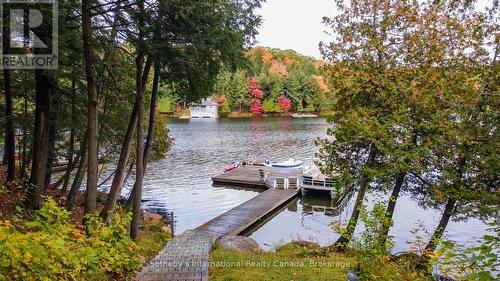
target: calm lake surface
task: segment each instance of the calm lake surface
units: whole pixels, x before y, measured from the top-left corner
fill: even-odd
[[[318,150],[313,141],[318,137],[325,137],[328,124],[324,118],[275,118],[229,119],[219,119],[185,120],[171,119],[168,125],[175,144],[164,160],[149,165],[144,184],[144,207],[174,212],[176,234],[191,229],[242,203],[258,194],[259,190],[242,189],[212,185],[211,177],[222,172],[225,165],[231,161],[246,161],[250,159],[258,159],[285,160],[289,158],[300,159],[310,166],[314,161],[314,154]],[[332,221],[348,219],[352,208],[352,203],[341,211],[325,196],[304,196],[291,202],[260,228],[250,231],[249,236],[255,240],[265,249],[271,249],[276,246],[294,239],[302,239],[316,242],[324,246],[334,242],[339,235],[332,231],[329,225]],[[409,232],[421,223],[431,234],[442,214],[437,210],[420,208],[409,196],[405,195],[398,200],[391,234],[395,241],[394,253],[409,249],[408,241],[415,237]],[[487,226],[478,220],[472,219],[466,222],[450,222],[447,231],[448,238],[465,243],[486,233]],[[366,201],[371,201],[380,195],[370,194]],[[129,190],[125,189],[123,194],[128,196]],[[358,234],[363,228],[357,228]]]

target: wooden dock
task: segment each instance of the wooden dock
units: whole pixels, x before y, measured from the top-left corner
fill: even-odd
[[[238,235],[270,214],[276,209],[293,199],[301,191],[298,189],[269,189],[255,197],[198,227],[194,230],[200,231],[204,231],[221,237],[225,235]]]
[[[274,182],[277,178],[298,179],[298,186],[302,191],[303,196],[309,190],[329,193],[331,199],[340,202],[344,199],[345,194],[337,194],[337,190],[335,188],[335,179],[330,179],[323,176],[303,174],[301,169],[297,169],[271,168],[260,165],[246,165],[229,172],[218,175],[212,178],[214,184],[233,186],[251,187],[256,188],[268,189],[274,187]],[[262,178],[262,173],[266,174],[265,178]],[[319,169],[316,173],[320,173]]]
[[[212,178],[214,184],[238,186],[243,186],[266,189],[269,188],[273,188],[273,183],[276,178],[300,178],[300,169],[270,168],[265,166],[255,165],[246,165],[229,172],[218,175]],[[265,179],[262,179],[261,175],[262,171],[266,175]]]
[[[208,255],[216,240],[226,235],[238,235],[267,218],[300,193],[300,188],[289,189],[273,188],[275,179],[297,179],[299,175],[299,170],[270,168],[251,165],[253,166],[245,166],[228,173],[213,177],[213,183],[218,184],[244,186],[259,188],[268,188],[264,192],[207,222],[193,230],[176,237],[170,242],[165,247],[134,279],[140,281],[172,280],[208,281]]]

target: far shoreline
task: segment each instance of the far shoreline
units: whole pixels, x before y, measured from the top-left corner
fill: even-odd
[[[278,113],[271,113],[255,114],[251,112],[233,112],[226,114],[220,114],[218,118],[246,118],[265,117],[263,118],[272,117],[293,117],[294,114],[300,114],[305,115],[300,117],[294,117],[296,118],[318,118],[322,117],[325,118],[333,115],[335,113],[331,111],[321,111],[319,112],[300,112]],[[167,113],[169,112],[159,112],[163,115],[171,118],[184,119],[191,119],[190,115],[188,115],[186,111],[182,110],[183,111]],[[315,116],[307,116],[309,115],[317,115]]]

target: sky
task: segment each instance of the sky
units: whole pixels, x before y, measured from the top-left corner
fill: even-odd
[[[262,4],[262,8],[255,12],[263,17],[263,22],[259,29],[259,33],[256,38],[258,42],[257,45],[261,46],[284,49],[292,49],[304,55],[312,56],[318,59],[322,58],[318,46],[320,41],[331,42],[331,36],[325,34],[326,27],[322,22],[323,16],[333,17],[337,13],[334,0],[267,0]],[[476,6],[480,11],[490,4],[491,0],[477,0]]]
[[[329,36],[324,32],[326,28],[322,21],[323,16],[334,16],[336,9],[333,0],[267,0],[257,12],[263,18],[263,22],[259,29],[259,33],[257,37],[258,45],[262,46],[285,49],[292,49],[302,54],[312,56],[319,59],[321,58],[318,45],[320,41],[324,41],[329,42]]]

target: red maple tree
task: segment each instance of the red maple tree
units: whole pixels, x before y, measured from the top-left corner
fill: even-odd
[[[253,98],[262,99],[264,96],[264,94],[260,87],[260,86],[258,82],[255,78],[251,78],[250,81],[251,95]]]
[[[288,113],[290,110],[292,106],[291,101],[289,98],[283,95],[282,95],[277,99],[277,103],[279,106],[283,111],[283,112]]]
[[[259,115],[263,113],[264,111],[263,106],[262,108],[261,101],[258,99],[254,99],[251,106],[251,112],[255,114],[259,114]]]
[[[264,112],[263,108],[261,104],[261,99],[265,98],[264,97],[264,92],[262,91],[258,82],[255,78],[251,78],[250,81],[250,85],[251,91],[250,93],[253,99],[252,101],[251,108],[251,112],[255,114],[261,114]]]

